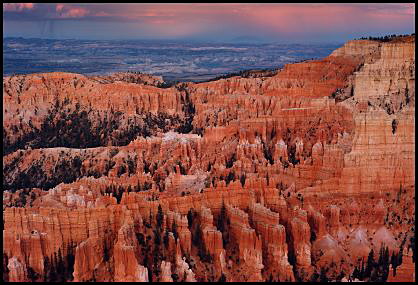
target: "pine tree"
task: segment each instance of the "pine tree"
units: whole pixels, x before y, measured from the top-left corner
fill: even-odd
[[[400,247],[399,250],[398,259],[397,264],[400,265],[402,264],[403,260],[403,247]]]
[[[139,182],[139,181],[138,179],[137,184],[135,188],[135,192],[141,192],[142,191],[141,186]]]
[[[160,233],[161,232],[163,223],[164,216],[161,205],[159,205],[158,207],[157,218],[156,216],[157,228]]]
[[[224,232],[225,229],[224,228],[225,222],[227,218],[226,211],[226,209],[224,201],[223,200],[219,217],[217,223],[217,229],[222,232]]]
[[[71,241],[69,245],[67,247],[66,269],[66,280],[68,281],[72,281],[73,277],[74,267],[75,259],[74,252],[75,244]]]
[[[382,245],[379,251],[379,256],[377,264],[378,266],[382,266],[384,262],[383,260],[384,258],[384,246]]]
[[[150,229],[152,227],[153,215],[150,209],[149,220],[149,224],[148,225]]]
[[[329,281],[327,276],[326,274],[326,270],[323,268],[321,268],[319,278],[321,283],[322,282],[327,282]]]
[[[360,272],[357,266],[356,266],[352,274],[352,278],[355,279],[353,278],[358,278],[358,280],[360,276]]]
[[[187,214],[188,224],[189,230],[192,226],[193,224],[194,214],[195,216],[193,208],[190,208]]]
[[[9,272],[9,270],[7,266],[8,265],[8,261],[9,259],[7,254],[3,252],[3,280],[6,281],[7,279],[7,277],[6,277]]]
[[[396,276],[396,269],[398,265],[397,263],[398,259],[396,255],[395,256],[395,252],[393,250],[390,262],[392,266],[393,270],[393,276]]]
[[[51,266],[49,259],[46,255],[44,258],[44,273],[43,277],[44,281],[49,281],[47,280],[48,278],[48,274],[50,270],[50,266]]]
[[[246,178],[245,174],[242,174],[240,178],[240,180],[242,187],[244,187],[246,179]]]
[[[224,247],[228,244],[229,240],[229,235],[227,231],[226,225],[228,221],[227,213],[226,208],[224,201],[223,200],[221,209],[217,222],[217,227],[220,232],[221,230],[223,241],[223,245]]]
[[[175,221],[173,221],[172,230],[175,240],[177,241],[178,237],[177,225]]]
[[[383,260],[383,272],[382,277],[384,282],[388,279],[389,273],[389,249],[387,246],[384,248],[383,255],[384,253]]]
[[[219,282],[226,282],[226,276],[222,273],[218,281]]]
[[[210,262],[211,258],[211,256],[207,254],[203,244],[202,241],[202,233],[200,228],[196,226],[195,231],[193,237],[193,243],[197,246],[198,250],[198,255],[203,262]]]
[[[168,247],[169,239],[169,233],[166,228],[163,239],[163,242],[166,249]]]
[[[32,267],[29,266],[27,269],[27,271],[28,279],[32,281],[30,282],[34,282],[38,279],[39,275],[36,271],[34,271]]]
[[[371,275],[372,271],[375,266],[374,255],[374,251],[372,248],[368,256],[367,263],[365,271],[365,276],[363,277],[371,277]]]
[[[58,250],[57,268],[57,276],[60,282],[61,281],[65,281],[65,273],[66,269],[61,252],[61,249]]]
[[[365,272],[364,261],[364,257],[362,260],[360,274],[359,276],[359,280],[363,280],[365,276]]]
[[[55,255],[48,260],[52,261],[50,262],[49,271],[47,271],[46,281],[49,282],[55,282],[57,278],[56,269],[56,253],[53,254]]]
[[[106,240],[104,242],[104,260],[105,262],[109,261],[110,258],[109,253],[109,248],[108,248]]]

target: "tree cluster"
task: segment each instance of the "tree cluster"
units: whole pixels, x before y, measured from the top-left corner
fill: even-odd
[[[366,265],[363,259],[360,266],[356,266],[353,272],[352,277],[353,279],[356,278],[360,280],[363,280],[375,282],[386,282],[388,278],[389,274],[389,266],[392,265],[393,270],[393,274],[396,275],[396,269],[402,262],[402,251],[401,249],[397,255],[394,251],[390,257],[389,254],[389,250],[387,246],[382,245],[379,251],[378,257],[376,261],[375,253],[372,248],[367,258]]]
[[[60,249],[56,252],[50,257],[44,257],[44,270],[42,280],[48,282],[65,282],[72,281],[73,277],[75,257],[75,243],[70,243],[67,247],[67,256],[63,257]],[[37,281],[41,276],[32,269],[28,271],[28,278],[33,282]]]
[[[378,37],[371,37],[373,36],[366,37],[362,37],[358,39],[361,40],[369,40],[383,42],[388,42],[396,38],[411,36],[407,34],[405,35],[401,35],[391,34],[393,35],[389,35]],[[410,34],[413,36],[416,34],[414,33]]]

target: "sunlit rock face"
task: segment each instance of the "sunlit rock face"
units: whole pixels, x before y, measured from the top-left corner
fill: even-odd
[[[69,73],[47,73],[3,78],[3,221],[3,263],[4,281],[261,281],[388,280],[410,281],[414,278],[415,166],[415,36],[396,38],[386,42],[364,40],[350,41],[326,58],[287,65],[271,77],[235,77],[200,83],[182,83],[166,88],[160,78],[144,75],[121,74],[90,77]],[[372,255],[377,265],[367,269],[367,261]]]

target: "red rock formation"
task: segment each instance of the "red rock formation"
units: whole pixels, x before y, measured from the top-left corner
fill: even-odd
[[[162,79],[140,74],[121,74],[91,77],[68,73],[33,74],[5,77],[3,81],[4,127],[3,186],[3,245],[5,281],[15,281],[44,280],[47,271],[58,268],[59,255],[70,271],[65,281],[215,281],[222,279],[229,281],[308,280],[323,271],[330,280],[348,279],[361,258],[367,258],[371,249],[378,252],[383,243],[393,252],[412,235],[415,218],[415,126],[414,122],[415,102],[415,36],[385,42],[362,40],[349,42],[326,58],[287,65],[272,76],[236,77],[201,83],[181,83],[169,88],[159,88]],[[413,275],[411,260],[405,254],[403,263],[389,280],[410,280]],[[197,216],[191,224],[187,216],[191,208]],[[195,243],[196,233],[201,233],[201,244]],[[211,257],[199,256],[200,247]]]
[[[279,214],[272,211],[260,204],[256,203],[251,205],[249,211],[252,223],[253,223],[257,233],[261,235],[262,240],[264,263],[269,269],[266,274],[267,277],[271,274],[278,277],[280,281],[294,281],[294,277],[292,267],[288,261],[288,247],[286,241],[286,235],[284,226],[279,224]]]
[[[306,211],[297,208],[292,210],[292,217],[289,223],[289,229],[291,250],[291,254],[293,254],[295,261],[295,266],[299,271],[299,275],[303,278],[307,278],[312,273],[311,262],[311,248],[310,237],[311,233],[309,225],[307,222],[307,215]]]
[[[163,282],[173,282],[173,280],[171,276],[171,263],[169,262],[162,261],[161,264],[161,276],[160,281]]]
[[[217,272],[223,272],[222,264],[225,263],[225,258],[224,260],[225,252],[223,246],[222,233],[216,229],[216,228],[213,224],[213,216],[210,209],[203,206],[200,213],[200,221],[202,233],[202,241],[204,244],[206,251],[213,257],[215,268]]]
[[[115,277],[115,281],[148,282],[148,272],[146,268],[139,264],[138,260],[136,256],[138,250],[138,246],[136,236],[135,238],[134,223],[132,217],[131,218],[128,211],[125,221],[118,232],[117,241],[114,247],[114,251]]]
[[[408,251],[404,250],[404,261],[396,270],[396,275],[394,275],[393,269],[391,265],[390,267],[388,281],[389,282],[415,282],[415,274],[416,270],[415,269],[415,265],[412,259],[412,251]]]
[[[11,282],[22,282],[29,281],[27,277],[27,270],[25,264],[22,264],[16,257],[12,257],[9,261],[7,267],[9,271],[8,275],[10,283]]]
[[[183,254],[190,254],[191,248],[191,234],[189,229],[188,228],[188,222],[186,217],[174,212],[168,211],[167,214],[167,226],[168,224],[170,230],[173,231],[173,224],[176,224],[178,233],[179,233],[179,240]]]
[[[259,235],[257,235],[256,231],[249,226],[248,218],[248,214],[237,208],[227,205],[226,208],[227,215],[230,222],[230,229],[232,238],[237,245],[239,253],[238,255],[240,260],[242,260],[252,270],[250,275],[251,279],[245,281],[262,281],[261,271],[264,267],[262,260],[262,254],[261,241]]]

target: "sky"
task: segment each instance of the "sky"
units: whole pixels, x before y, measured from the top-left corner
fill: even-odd
[[[3,37],[45,38],[56,39],[91,39],[110,40],[114,39],[177,40],[215,42],[257,42],[302,43],[340,42],[364,36],[380,36],[390,34],[409,34],[415,32],[415,4],[298,4],[252,4],[246,3],[212,4],[73,4],[6,3],[3,6]]]

